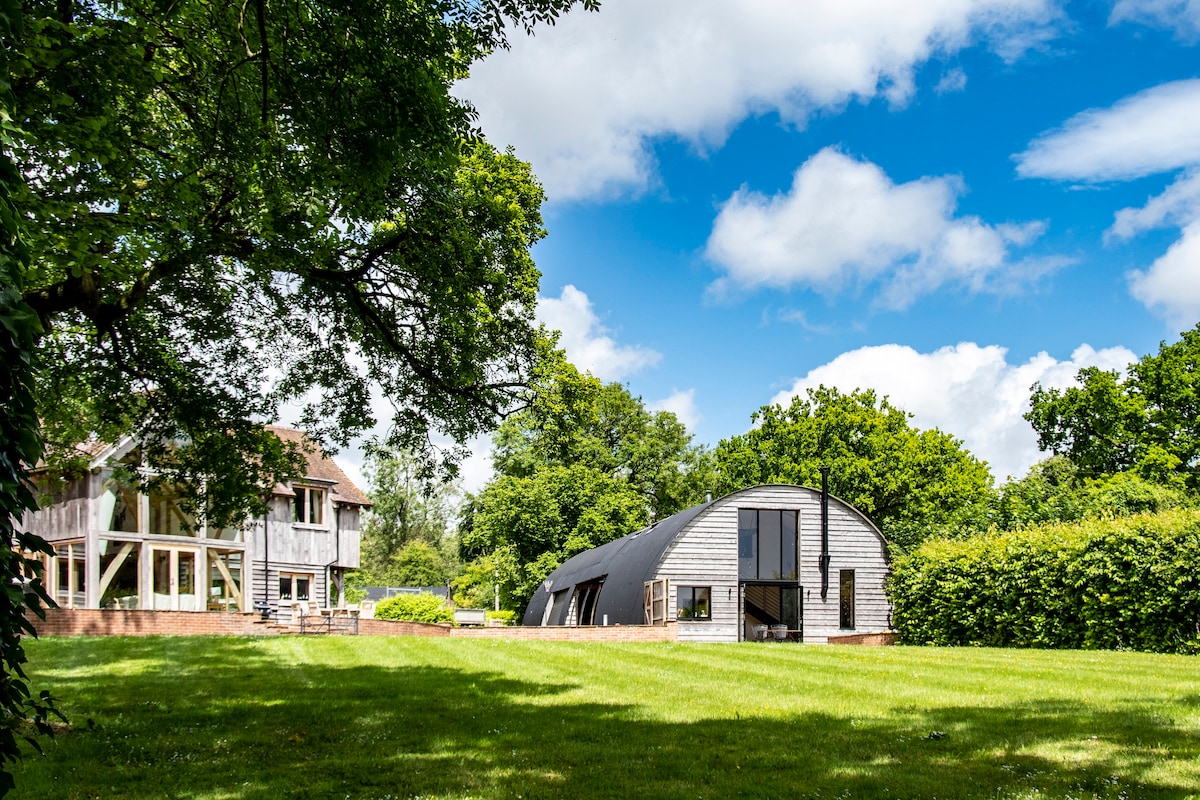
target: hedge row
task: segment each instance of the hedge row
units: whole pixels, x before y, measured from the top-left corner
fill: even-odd
[[[453,613],[442,598],[430,593],[400,594],[383,600],[376,605],[375,617],[381,619],[431,623],[453,622]]]
[[[1095,649],[1127,649],[1174,653],[1200,653],[1200,510],[1175,510],[1158,514],[1046,526],[1010,532],[985,534],[963,540],[930,540],[894,563],[890,589],[894,606],[893,621],[901,643],[916,644]]]

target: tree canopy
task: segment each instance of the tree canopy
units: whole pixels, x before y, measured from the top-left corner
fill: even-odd
[[[240,467],[238,478],[211,500],[213,516],[237,517],[256,501],[254,490],[239,496],[234,486],[255,488],[297,467],[297,454],[272,444],[255,423],[276,418],[283,403],[302,404],[301,424],[322,444],[341,443],[375,425],[369,398],[383,395],[395,405],[386,443],[439,458],[427,441],[435,430],[458,442],[492,429],[503,414],[522,402],[539,347],[533,312],[539,275],[527,250],[542,236],[541,190],[526,164],[487,145],[473,128],[471,108],[448,92],[473,61],[506,43],[507,30],[552,21],[575,0],[440,0],[412,3],[360,0],[299,4],[66,0],[27,2],[25,29],[13,38],[14,161],[28,183],[14,190],[34,256],[23,293],[43,325],[35,369],[41,416],[52,455],[93,434],[109,440],[135,429],[148,440],[177,440],[183,447],[154,453],[158,470],[176,479]]]
[[[448,535],[451,510],[456,488],[451,484],[421,480],[416,460],[410,454],[402,453],[370,453],[364,466],[372,505],[363,523],[361,568],[353,576],[356,585],[419,586],[444,585],[450,576],[454,544]]]
[[[1028,419],[1037,433],[1041,450],[1069,457],[1084,478],[1096,478],[1131,471],[1148,480],[1195,490],[1200,488],[1200,324],[1172,344],[1162,343],[1157,354],[1148,354],[1129,367],[1125,375],[1092,367],[1078,371],[1078,385],[1062,390],[1034,385]]]
[[[959,440],[937,429],[919,430],[910,425],[910,415],[868,389],[845,394],[834,388],[822,386],[794,398],[789,406],[766,405],[753,415],[754,426],[748,433],[721,441],[715,450],[719,494],[756,484],[788,483],[820,486],[820,467],[830,467],[829,490],[859,509],[880,526],[891,543],[906,549],[938,528],[947,528],[965,519],[976,517],[988,500],[992,480],[986,464],[966,451]]]
[[[648,523],[702,501],[712,482],[711,457],[703,448],[693,445],[684,425],[669,411],[652,412],[624,386],[581,373],[558,352],[544,360],[531,406],[505,420],[493,437],[493,465],[497,477],[464,507],[459,528],[461,553],[468,559],[489,558],[493,573],[499,572],[505,607],[520,608],[549,572],[571,556],[637,530]],[[487,571],[476,571],[484,581],[494,579]]]

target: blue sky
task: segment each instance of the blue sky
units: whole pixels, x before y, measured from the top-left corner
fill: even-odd
[[[990,464],[999,481],[1038,460],[1034,433],[1022,419],[1032,382],[1063,387],[1082,366],[1122,367],[1200,319],[1200,0],[1131,0],[1057,3],[1050,0],[830,0],[807,2],[736,0],[605,1],[597,14],[576,12],[479,64],[456,91],[475,105],[486,136],[532,163],[550,198],[544,209],[549,237],[534,250],[542,276],[539,318],[559,330],[570,359],[603,379],[623,381],[653,407],[672,409],[706,445],[748,429],[752,411],[818,384],[875,388],[914,415],[915,424],[949,431]],[[464,472],[468,490],[487,480],[484,442]]]

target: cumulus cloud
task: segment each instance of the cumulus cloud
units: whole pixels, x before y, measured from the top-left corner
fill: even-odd
[[[1132,22],[1174,30],[1178,37],[1186,41],[1195,41],[1200,38],[1200,0],[1119,0],[1115,4],[1110,16],[1110,25],[1122,22]]]
[[[1200,164],[1200,79],[1189,79],[1155,86],[1123,99],[1109,108],[1088,110],[1071,117],[1059,129],[1045,133],[1033,141],[1025,151],[1015,156],[1018,174],[1025,177],[1088,181],[1126,180]]]
[[[1058,263],[1045,261],[1012,262],[1009,249],[1026,245],[1043,232],[1043,223],[989,225],[976,216],[954,216],[957,198],[964,188],[960,179],[951,176],[927,177],[897,185],[877,166],[828,147],[810,158],[795,174],[789,191],[770,197],[743,187],[721,206],[706,248],[706,256],[727,272],[711,289],[716,295],[734,288],[809,286],[830,293],[851,284],[882,283],[881,302],[891,308],[905,308],[922,294],[955,282],[977,292],[1013,282],[1017,276],[1041,273]]]
[[[1079,369],[1088,366],[1122,370],[1138,356],[1122,346],[1098,351],[1085,344],[1076,349],[1069,360],[1060,361],[1043,352],[1020,364],[1009,363],[1006,348],[966,342],[925,354],[898,344],[867,347],[842,354],[829,363],[816,368],[772,399],[772,403],[787,404],[797,395],[821,384],[849,392],[857,388],[870,388],[913,415],[913,424],[921,428],[937,428],[962,440],[971,453],[988,462],[994,475],[1001,481],[1008,476],[1021,476],[1040,458],[1034,431],[1022,415],[1028,410],[1030,388],[1036,381],[1047,387],[1062,388],[1072,384]]]
[[[653,412],[662,411],[672,412],[686,428],[690,432],[694,432],[696,427],[702,418],[695,400],[695,389],[674,391],[669,397],[647,404],[648,409]]]
[[[734,127],[749,115],[778,111],[785,120],[801,125],[811,113],[880,97],[901,106],[915,93],[915,71],[932,58],[948,56],[983,40],[1008,59],[1052,36],[1059,13],[1055,0],[822,0],[797,4],[788,0],[606,0],[597,14],[573,13],[533,37],[515,36],[511,50],[498,52],[476,66],[456,91],[477,106],[481,125],[491,141],[515,146],[520,156],[531,161],[553,200],[645,189],[656,176],[649,142],[659,137],[678,137],[704,149],[719,146]]]
[[[603,381],[619,381],[645,367],[656,365],[662,356],[650,348],[620,345],[613,339],[610,331],[603,326],[587,295],[569,283],[563,289],[559,297],[539,297],[536,315],[538,320],[552,330],[561,331],[559,346],[564,349],[569,360],[581,370],[589,372]]]

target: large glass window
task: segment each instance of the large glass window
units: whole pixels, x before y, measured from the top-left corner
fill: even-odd
[[[165,485],[150,490],[149,503],[150,511],[148,532],[152,534],[167,535],[196,536],[199,531],[195,516],[184,509],[181,493],[177,487]]]
[[[796,510],[739,509],[738,515],[739,537],[739,579],[746,581],[793,581],[797,579],[797,514]]]
[[[242,610],[242,554],[238,552],[216,552],[209,549],[209,587],[207,609],[217,611],[233,611]]]
[[[107,609],[135,609],[139,607],[140,585],[139,548],[136,543],[100,539],[100,607]]]
[[[677,591],[677,619],[686,620],[711,620],[711,587],[687,586],[678,586]]]
[[[61,608],[82,608],[85,603],[85,577],[84,542],[57,545],[54,549],[54,555],[50,560],[51,568],[43,582],[52,586],[52,596]]]
[[[324,489],[309,487],[296,487],[293,505],[293,521],[306,524],[318,525],[323,524],[323,515],[326,493]]]

